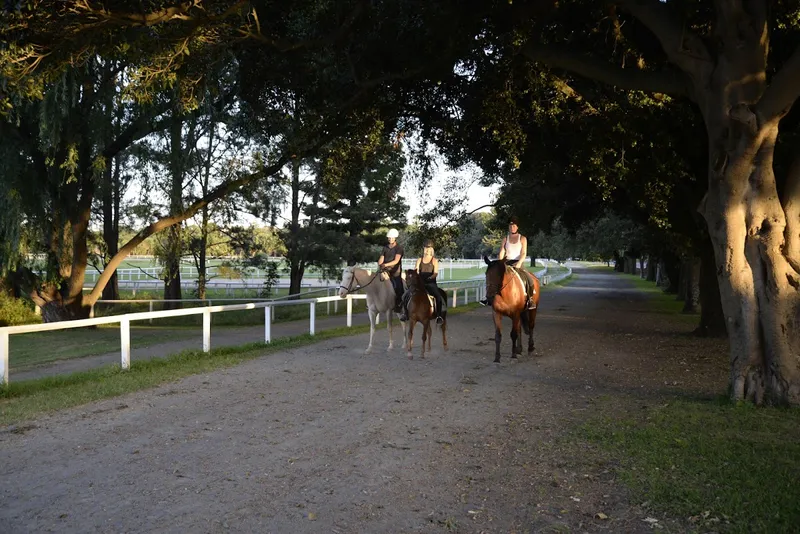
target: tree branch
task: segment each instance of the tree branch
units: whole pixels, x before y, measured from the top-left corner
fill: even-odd
[[[756,107],[756,111],[761,121],[768,121],[781,118],[786,115],[794,103],[800,96],[800,45],[773,78]]]
[[[553,68],[560,68],[581,76],[623,89],[667,94],[673,96],[683,96],[692,97],[691,87],[686,78],[681,73],[665,71],[659,72],[620,68],[595,58],[580,55],[566,49],[552,45],[544,45],[528,42],[522,48],[522,54],[530,60],[541,63]]]
[[[621,7],[630,13],[652,32],[659,41],[670,62],[675,65],[694,80],[695,84],[701,83],[707,79],[714,67],[714,62],[708,49],[700,37],[689,29],[676,17],[671,3],[666,3],[659,0],[620,0]]]
[[[97,301],[106,285],[117,268],[128,255],[140,244],[152,235],[181,222],[191,217],[210,203],[227,195],[246,184],[250,183],[264,176],[268,176],[277,172],[292,159],[290,155],[284,155],[274,164],[260,172],[249,174],[222,184],[216,188],[203,198],[197,200],[181,213],[159,219],[138,232],[134,237],[129,240],[109,262],[89,295],[85,298],[84,303],[89,306]]]

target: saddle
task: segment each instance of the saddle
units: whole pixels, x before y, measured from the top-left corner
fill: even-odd
[[[509,266],[509,267],[515,274],[522,284],[525,293],[528,298],[528,303],[527,305],[528,309],[534,309],[535,305],[532,297],[536,292],[535,287],[533,283],[532,276],[526,271],[524,274],[519,272],[519,270],[513,267]]]

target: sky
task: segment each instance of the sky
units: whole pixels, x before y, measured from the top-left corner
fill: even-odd
[[[415,184],[410,180],[405,180],[400,191],[409,206],[408,222],[412,223],[415,217],[421,215],[436,199],[441,197],[445,188],[452,187],[452,179],[456,177],[459,188],[466,187],[466,199],[465,210],[469,212],[494,201],[497,186],[483,187],[478,182],[478,177],[473,170],[449,171],[441,170],[435,173],[426,193],[420,194]],[[481,208],[479,212],[488,212],[491,208]]]

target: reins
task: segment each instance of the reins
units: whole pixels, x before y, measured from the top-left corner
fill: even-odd
[[[362,286],[359,283],[355,290],[352,289],[354,282],[357,282],[355,272],[355,268],[352,272],[352,276],[348,288],[342,285],[338,286],[342,289],[345,289],[349,293],[359,290],[359,289],[363,289],[368,286],[377,279],[380,275],[382,271],[377,271],[370,281]]]

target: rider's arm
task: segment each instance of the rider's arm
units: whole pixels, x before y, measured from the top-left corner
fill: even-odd
[[[433,272],[430,277],[430,279],[435,281],[437,278],[439,270],[439,264],[438,259],[434,258],[432,260],[433,268]]]
[[[382,253],[378,261],[378,269],[380,270],[384,268],[383,261],[384,263],[384,256]]]
[[[503,238],[503,239],[499,253],[498,258],[498,260],[504,260],[506,256],[506,239],[508,238]]]
[[[520,236],[521,242],[521,250],[519,259],[514,266],[518,269],[521,269],[527,256],[527,240],[525,236]]]
[[[403,260],[401,255],[396,255],[394,260],[390,262],[385,263],[384,266],[385,268],[389,268],[394,266]],[[383,257],[380,258],[383,259]]]
[[[399,263],[401,263],[404,256],[404,249],[399,245],[397,245],[395,251],[395,258],[391,261],[384,264],[384,268],[389,268],[393,267]]]
[[[421,262],[421,258],[418,258],[415,265],[415,268],[414,268],[417,273],[419,273],[420,266]]]

